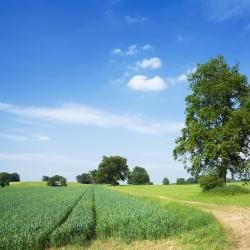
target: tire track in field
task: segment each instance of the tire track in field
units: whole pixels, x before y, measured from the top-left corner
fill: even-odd
[[[76,200],[73,204],[68,210],[62,218],[55,226],[47,235],[44,240],[43,245],[45,249],[49,247],[50,247],[50,242],[49,238],[52,233],[59,227],[64,224],[70,215],[73,211],[76,206],[84,196],[86,192],[87,192],[89,188],[86,188],[86,189]]]
[[[220,205],[209,203],[196,201],[180,200],[161,195],[144,194],[137,192],[130,191],[124,190],[118,190],[119,192],[123,192],[132,195],[143,197],[147,197],[156,198],[161,200],[165,200],[183,204],[197,207],[206,212],[212,213],[214,217],[218,220],[225,230],[229,241],[229,245],[228,249],[232,249],[233,250],[237,249],[242,250],[250,250],[250,208],[236,206]]]

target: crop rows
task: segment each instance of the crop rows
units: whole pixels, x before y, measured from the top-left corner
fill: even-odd
[[[196,210],[178,205],[170,204],[164,208],[155,203],[147,202],[143,200],[127,196],[120,193],[99,188],[97,188],[95,193],[97,218],[96,233],[98,238],[117,237],[127,241],[149,239],[149,240],[156,239],[166,238],[166,237],[180,233],[186,232],[195,228],[209,224],[212,217]]]
[[[94,212],[93,193],[93,188],[88,188],[84,195],[75,207],[73,211],[69,216],[66,221],[51,234],[50,239],[50,245],[55,246],[60,246],[68,244],[82,244],[87,241],[91,240],[95,234],[95,216]]]
[[[86,188],[80,187],[78,188],[47,188],[18,190],[18,193],[11,190],[5,193],[1,193],[1,201],[4,201],[0,208],[0,220],[1,224],[0,231],[0,249],[39,249],[51,246],[61,246],[69,244],[73,244],[82,245],[96,238],[105,240],[110,237],[123,239],[128,242],[132,240],[159,239],[189,231],[195,228],[210,224],[211,215],[206,215],[200,211],[178,205],[170,204],[164,207],[160,206],[159,204],[128,196],[118,192],[99,187],[94,187]]]
[[[1,191],[0,196],[1,203],[0,210],[0,220],[1,224],[0,229],[0,249],[38,249],[43,248],[46,241],[49,235],[57,226],[61,224],[62,220],[67,217],[75,203],[79,200],[83,193],[83,188],[70,188],[72,189],[62,188],[57,189],[51,188],[35,188],[33,189],[24,189],[20,190],[10,189]]]

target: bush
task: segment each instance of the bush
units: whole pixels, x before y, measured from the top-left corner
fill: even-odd
[[[84,174],[77,175],[76,178],[77,182],[80,183],[85,184],[89,184],[93,183],[93,181],[91,175],[87,173],[82,173]]]
[[[169,179],[166,177],[165,177],[162,182],[164,186],[165,185],[169,185]]]
[[[63,177],[58,175],[56,175],[50,178],[49,179],[47,183],[48,186],[67,186],[67,182],[66,178]]]
[[[42,181],[48,181],[49,179],[49,177],[47,176],[43,176],[42,179]]]
[[[185,179],[183,178],[177,178],[176,183],[178,185],[186,184]]]
[[[232,185],[228,186],[216,187],[214,188],[209,190],[209,193],[217,194],[222,195],[233,195],[246,194],[250,193],[250,190],[249,190],[246,188],[236,185]]]
[[[186,184],[193,184],[197,183],[196,179],[192,177],[188,177],[190,178],[186,179]]]
[[[6,172],[2,172],[1,174],[0,172],[0,187],[9,186],[10,178],[10,174]]]
[[[224,184],[223,180],[219,178],[217,174],[210,173],[212,174],[209,174],[199,177],[199,182],[201,187],[203,191],[207,191],[213,189],[217,187],[222,187]]]

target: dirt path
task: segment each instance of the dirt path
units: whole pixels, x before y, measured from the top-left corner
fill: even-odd
[[[218,205],[210,203],[201,202],[195,201],[189,201],[181,200],[170,198],[166,196],[152,195],[143,194],[143,195],[149,197],[161,199],[194,206],[199,208],[207,212],[211,212],[224,228],[228,236],[230,245],[230,249],[250,250],[250,208],[245,208],[236,206]],[[142,194],[134,192],[126,191],[121,191],[128,193],[132,195],[141,196]]]

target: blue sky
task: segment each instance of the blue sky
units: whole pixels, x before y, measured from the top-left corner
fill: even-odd
[[[127,158],[130,169],[137,165],[146,167],[154,183],[160,183],[163,177],[167,175],[172,182],[178,177],[188,177],[181,163],[174,161],[172,155],[175,140],[179,135],[185,119],[185,96],[189,93],[186,75],[195,69],[196,64],[205,62],[210,58],[222,53],[231,65],[239,60],[241,72],[250,76],[250,0],[234,0],[138,1],[127,0],[85,1],[11,1],[1,1],[0,17],[0,171],[16,172],[20,173],[22,180],[39,180],[42,175],[62,174],[72,181],[78,173],[86,172],[97,167],[103,155],[121,155]]]

